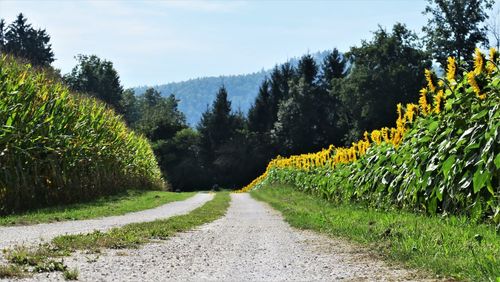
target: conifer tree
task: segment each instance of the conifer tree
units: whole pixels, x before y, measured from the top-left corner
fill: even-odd
[[[33,64],[39,66],[49,66],[54,60],[54,55],[51,48],[50,37],[44,29],[34,29],[31,25],[27,23],[27,20],[21,12],[12,24],[11,23],[3,35],[4,30],[3,26],[5,21],[1,22],[2,27],[0,32],[2,33],[0,41],[3,41],[2,51],[28,60]]]
[[[273,124],[275,120],[276,122],[279,105],[283,100],[289,98],[290,87],[290,83],[296,75],[296,71],[294,67],[289,63],[291,62],[287,62],[280,66],[275,66],[272,71],[270,77],[269,86],[270,84],[270,97],[271,113]]]
[[[338,49],[334,48],[323,60],[321,68],[321,83],[324,88],[327,89],[331,88],[331,83],[332,79],[337,79],[345,77],[346,72],[345,67],[346,69],[346,62],[345,60],[338,50]]]
[[[304,82],[310,85],[314,85],[315,83],[316,77],[318,73],[318,67],[314,58],[309,54],[302,56],[298,63],[297,72],[298,77],[304,79]]]
[[[223,146],[227,144],[235,134],[237,122],[235,115],[231,113],[231,104],[228,98],[228,94],[224,86],[221,86],[217,94],[216,98],[211,107],[204,113],[197,127],[197,129],[200,134],[200,160],[207,173],[212,175],[212,182],[220,185],[221,177],[220,171],[217,169],[216,162]]]
[[[1,54],[3,50],[5,45],[5,23],[4,19],[0,19],[0,52]]]
[[[270,86],[267,77],[262,83],[259,89],[259,92],[257,96],[254,104],[250,109],[248,113],[248,126],[250,131],[260,133],[264,133],[268,131],[271,127],[274,121],[271,115],[270,92]]]

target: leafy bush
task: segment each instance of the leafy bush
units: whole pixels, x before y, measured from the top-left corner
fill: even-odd
[[[464,73],[461,79],[455,77],[456,65],[453,58],[449,59],[448,71],[446,79],[438,79],[430,71],[426,71],[428,85],[421,91],[419,105],[398,106],[397,128],[375,130],[350,148],[330,148],[321,152],[285,158],[279,157],[271,162],[266,173],[247,187],[243,191],[258,187],[264,181],[287,183],[309,192],[323,196],[333,201],[355,201],[382,208],[394,207],[426,212],[430,214],[447,213],[466,215],[475,220],[488,220],[500,225],[500,128],[500,73],[498,67],[498,54],[492,48],[488,62],[477,50],[474,70]],[[427,102],[430,96],[434,98],[432,105]]]
[[[56,82],[42,72],[34,71],[30,65],[18,63],[14,59],[3,56],[0,60],[0,214],[37,207],[80,201],[133,188],[138,189],[161,189],[165,187],[159,168],[148,141],[127,128],[121,117],[108,108],[100,101],[70,93],[66,87]]]

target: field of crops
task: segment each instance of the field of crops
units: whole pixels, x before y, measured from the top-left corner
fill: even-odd
[[[52,81],[51,76],[5,56],[0,58],[0,123],[2,127],[0,133],[0,215],[23,209],[88,200],[101,195],[111,194],[128,189],[161,189],[165,186],[153,152],[147,140],[128,129],[122,118],[99,101],[71,93],[64,85]]]
[[[365,132],[363,139],[348,148],[336,148],[332,146],[319,152],[283,158],[279,156],[270,162],[265,173],[240,191],[246,191],[257,188],[266,182],[277,182],[291,184],[305,191],[322,196],[334,202],[359,202],[372,206],[383,208],[395,207],[432,214],[458,214],[467,216],[475,220],[491,222],[500,226],[500,131],[500,87],[499,54],[492,48],[488,57],[476,50],[473,69],[467,72],[459,67],[453,58],[449,58],[445,78],[438,78],[432,71],[426,70],[427,85],[420,91],[419,104],[397,105],[398,118],[395,127]]]

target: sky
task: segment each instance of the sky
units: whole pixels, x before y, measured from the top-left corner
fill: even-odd
[[[313,52],[338,48],[341,52],[346,51],[352,46],[359,46],[363,39],[369,40],[379,25],[389,30],[396,22],[405,23],[411,30],[419,32],[428,20],[422,13],[427,2],[423,0],[358,0],[342,1],[338,0],[324,1],[267,1],[263,0],[247,1],[112,1],[108,0],[88,1],[0,0],[0,17],[10,23],[21,11],[34,27],[46,29],[50,37],[56,60],[53,65],[64,73],[68,72],[76,65],[75,54],[93,54],[113,62],[125,87],[161,84],[200,77],[250,73],[269,68],[290,58]]]

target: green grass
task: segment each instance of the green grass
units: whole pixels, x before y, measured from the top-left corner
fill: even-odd
[[[20,246],[4,250],[5,256],[11,265],[2,267],[6,269],[9,267],[26,267],[20,273],[38,272],[61,271],[66,280],[70,280],[78,277],[78,269],[69,270],[64,264],[62,257],[67,256],[77,250],[85,250],[93,252],[100,252],[102,248],[118,249],[125,248],[134,248],[146,243],[153,239],[166,239],[178,232],[187,231],[203,224],[211,222],[221,217],[225,214],[230,202],[230,195],[226,192],[220,192],[215,195],[214,199],[187,214],[171,217],[167,219],[141,223],[135,223],[112,229],[107,232],[95,232],[87,234],[69,235],[65,235],[54,238],[50,243],[40,245],[35,248],[28,248]]]
[[[390,261],[401,262],[410,267],[431,271],[439,276],[474,281],[500,281],[500,235],[496,233],[495,228],[489,225],[479,225],[468,222],[465,218],[451,217],[444,218],[432,217],[399,211],[380,211],[353,205],[335,205],[325,200],[299,191],[290,186],[275,184],[250,192],[254,198],[267,202],[276,209],[281,211],[286,221],[295,227],[303,229],[310,229],[322,232],[332,236],[342,237],[369,247],[374,251]]]
[[[184,200],[196,193],[179,193],[160,191],[152,191],[131,190],[114,196],[102,197],[96,200],[90,202],[39,209],[25,213],[6,216],[0,216],[0,226],[13,225],[21,225],[41,223],[59,221],[88,219],[108,216],[121,215],[127,213],[153,208],[174,201]]]
[[[78,280],[78,276],[79,274],[78,269],[65,269],[67,270],[63,271],[63,276],[65,279],[66,280]]]
[[[0,279],[17,278],[22,278],[26,276],[23,269],[17,265],[0,265]]]
[[[220,192],[215,195],[214,199],[185,215],[176,216],[163,220],[158,220],[150,222],[135,223],[112,229],[107,232],[101,232],[97,231],[89,234],[67,235],[60,236],[53,239],[52,243],[55,249],[72,251],[77,250],[97,250],[103,248],[108,248],[115,249],[136,247],[141,244],[147,243],[151,239],[166,239],[176,233],[186,231],[205,223],[211,222],[224,215],[229,205],[230,197],[228,192]]]

